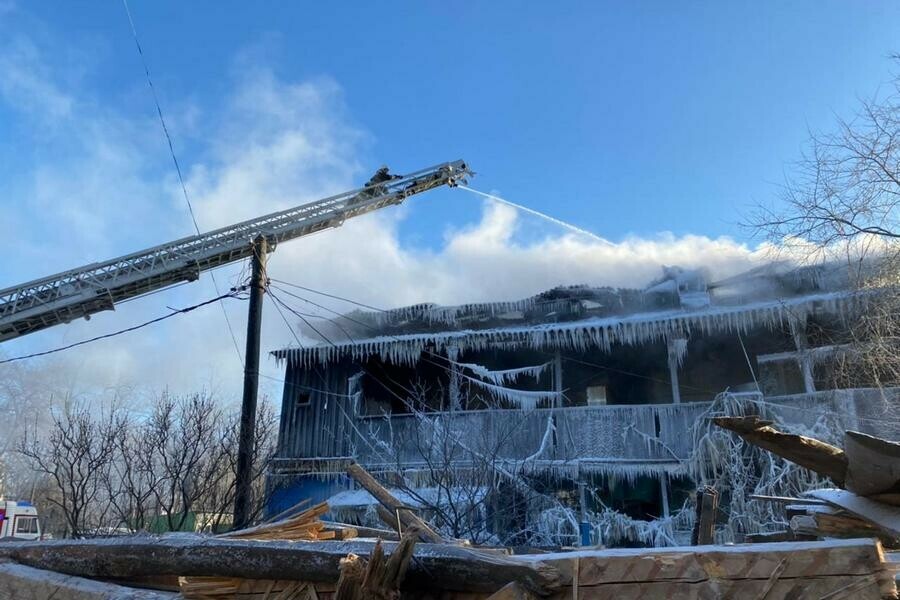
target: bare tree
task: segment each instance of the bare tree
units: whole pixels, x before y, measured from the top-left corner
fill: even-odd
[[[225,434],[222,439],[222,456],[226,459],[219,464],[220,471],[216,479],[217,485],[210,488],[207,496],[204,500],[204,505],[209,508],[210,516],[205,525],[209,530],[216,531],[224,527],[230,520],[236,489],[237,459],[238,442],[240,426],[240,413],[234,412],[224,423]],[[250,504],[249,521],[254,521],[263,513],[268,499],[265,478],[266,472],[270,459],[274,456],[278,421],[278,417],[271,402],[265,396],[258,405],[254,438],[254,460],[252,466],[251,500]]]
[[[852,283],[867,299],[866,309],[850,327],[852,351],[841,355],[833,370],[839,384],[853,381],[884,386],[900,384],[900,354],[897,343],[900,338],[900,296],[900,212],[900,80],[898,76],[887,87],[887,91],[870,100],[861,101],[858,113],[850,120],[838,120],[835,132],[811,135],[808,149],[790,171],[783,188],[781,209],[761,208],[748,224],[760,231],[779,247],[807,252],[803,259],[832,259],[840,255],[847,260]]]
[[[65,517],[67,533],[73,536],[86,535],[105,525],[110,506],[104,483],[109,477],[112,463],[115,457],[116,442],[127,422],[121,411],[113,407],[96,412],[89,405],[74,401],[67,401],[60,412],[53,416],[53,424],[46,438],[40,437],[36,431],[26,434],[18,445],[18,451],[31,461],[36,470],[48,476],[54,483],[58,494],[49,495],[46,500],[60,508]]]
[[[116,438],[116,457],[111,467],[111,476],[107,480],[107,489],[113,509],[120,523],[134,531],[146,530],[151,524],[157,507],[155,498],[156,490],[162,483],[162,474],[158,454],[148,450],[147,443],[151,433],[150,425],[132,420],[127,428],[123,429]]]
[[[446,392],[441,385],[431,386],[420,379],[406,385],[408,396],[403,402],[412,414],[409,423],[415,426],[394,432],[392,418],[386,414],[378,432],[371,431],[366,443],[388,469],[383,475],[389,485],[401,491],[419,506],[423,516],[436,528],[451,537],[468,539],[475,543],[521,543],[528,539],[526,508],[549,504],[528,482],[524,472],[528,470],[526,462],[512,457],[517,455],[512,438],[519,425],[515,420],[501,419],[491,426],[476,431],[459,429],[461,422],[453,411],[441,412],[427,411],[425,407],[439,405]],[[497,531],[514,533],[500,538]]]
[[[227,460],[223,443],[225,433],[222,427],[223,413],[211,396],[202,392],[179,398],[164,394],[157,403],[151,416],[144,428],[143,437],[146,451],[153,454],[158,472],[152,491],[156,506],[169,531],[178,531],[184,528],[196,507],[220,482],[223,476],[222,463]]]

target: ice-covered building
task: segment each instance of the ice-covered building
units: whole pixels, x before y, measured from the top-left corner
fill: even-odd
[[[285,348],[274,353],[286,366],[278,449],[269,474],[273,512],[291,505],[303,497],[330,498],[338,517],[363,519],[372,513],[368,497],[340,475],[349,459],[393,479],[412,504],[428,514],[469,507],[459,519],[509,541],[534,514],[522,486],[538,490],[546,502],[578,510],[612,510],[637,521],[671,516],[694,488],[684,464],[692,452],[691,427],[708,413],[712,399],[722,391],[747,392],[752,402],[781,407],[795,422],[810,424],[829,414],[839,426],[872,432],[875,421],[866,416],[878,391],[845,383],[837,390],[829,365],[847,350],[849,322],[866,305],[866,293],[855,291],[847,271],[834,265],[798,268],[772,264],[714,283],[703,271],[665,268],[662,277],[642,290],[581,286],[556,288],[520,301],[453,306],[419,305],[388,311],[356,311],[334,321],[324,333],[330,342],[308,347]],[[435,499],[442,488],[455,490]],[[460,536],[466,527],[453,527]]]

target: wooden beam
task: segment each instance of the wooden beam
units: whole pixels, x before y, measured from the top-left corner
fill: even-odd
[[[652,600],[667,598],[759,598],[777,568],[782,571],[766,598],[804,597],[818,598],[839,589],[856,579],[871,577],[873,582],[863,598],[893,597],[896,591],[892,571],[885,562],[881,545],[875,540],[833,540],[809,542],[768,543],[728,546],[695,546],[675,548],[590,550],[521,556],[519,560],[538,560],[561,571],[563,585],[568,589],[577,584],[581,597]],[[808,587],[817,593],[801,592]]]
[[[355,480],[390,512],[395,513],[399,511],[400,520],[404,527],[413,527],[419,530],[422,541],[438,543],[446,541],[423,520],[409,510],[358,463],[351,463],[346,470],[347,474]]]
[[[579,599],[650,600],[688,600],[739,599],[791,600],[795,599],[860,600],[882,600],[896,596],[886,595],[878,581],[871,577],[849,578],[845,576],[829,576],[787,580],[779,578],[773,582],[770,589],[768,580],[723,580],[708,579],[695,582],[667,582],[653,581],[641,583],[613,583],[601,586],[579,586]],[[573,597],[566,592],[555,596],[553,600],[568,600]],[[849,595],[829,596],[847,591]],[[854,587],[848,588],[851,583]]]
[[[81,540],[55,540],[36,542],[11,542],[0,544],[0,556],[30,566],[78,576],[101,578],[165,575],[225,577],[334,583],[338,580],[340,560],[350,554],[368,557],[375,545],[370,541],[259,541],[219,538],[188,534],[164,536],[143,536]],[[455,591],[493,592],[510,581],[519,581],[538,592],[555,589],[559,572],[534,561],[522,561],[517,558],[477,552],[460,546],[445,544],[418,544],[405,580],[411,589],[426,590],[437,588]],[[382,545],[389,554],[398,543],[386,542]]]
[[[52,598],[75,600],[174,600],[180,596],[177,594],[132,588],[34,568],[24,565],[8,562],[0,564],[0,600],[46,600]]]
[[[832,505],[848,512],[872,524],[894,538],[900,538],[900,508],[880,503],[844,490],[816,490],[805,493],[814,498],[825,501]]]
[[[697,490],[696,497],[696,505],[697,515],[692,540],[692,545],[706,545],[714,543],[715,523],[718,510],[718,492],[712,487],[707,486]]]
[[[846,489],[861,495],[867,496],[876,494],[900,492],[900,443],[888,441],[877,437],[853,431],[846,431],[844,438],[844,448],[848,461]]]
[[[327,529],[351,529],[357,531],[357,537],[372,538],[379,538],[386,540],[398,541],[399,537],[396,533],[396,531],[362,526],[330,521],[323,521]]]
[[[717,425],[735,432],[745,441],[765,449],[792,462],[829,478],[840,487],[844,486],[848,461],[843,450],[816,439],[794,434],[788,434],[771,427],[771,422],[761,420],[755,416],[750,417],[716,417],[712,420]]]
[[[788,530],[762,533],[748,534],[744,535],[744,543],[759,543],[788,542],[802,540],[813,540],[818,537],[814,535],[797,535],[794,531]]]
[[[806,498],[784,497],[780,496],[758,495],[750,494],[749,498],[754,500],[767,501],[775,503],[789,504],[827,505],[824,501]]]

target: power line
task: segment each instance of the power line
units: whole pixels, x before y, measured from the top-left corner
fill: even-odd
[[[347,320],[361,325],[365,327],[366,324],[339,313],[298,295],[294,294],[289,291],[279,287],[270,285],[269,289],[270,293],[275,294],[271,290],[273,287],[283,293],[319,308],[327,311]],[[298,316],[302,315],[313,318],[317,318],[327,320],[341,330],[351,343],[356,343],[356,341],[344,327],[335,319],[319,315],[313,315],[292,310]],[[282,300],[278,301],[284,304]]]
[[[201,233],[186,187],[180,166],[175,153],[172,139],[166,124],[156,90],[153,84],[148,62],[143,51],[127,0],[122,0],[131,29],[134,41],[144,69],[146,77],[168,147],[191,219],[197,234]],[[243,369],[243,358],[232,326],[223,302],[219,302],[231,338],[240,363]],[[209,272],[217,295],[221,295],[218,283],[213,272]]]
[[[337,295],[320,291],[282,280],[273,278],[270,280],[306,291],[308,291],[323,296],[351,303],[361,307],[366,308],[380,312],[389,312],[388,310],[376,307],[345,298]]]
[[[227,298],[243,299],[237,295],[239,289],[235,289],[230,292],[200,303],[181,309],[171,309],[171,313],[155,318],[137,325],[63,346],[48,350],[1,360],[0,364],[4,364],[52,354],[94,342],[137,330],[162,321],[178,315],[190,312],[196,309],[216,302],[220,302]]]
[[[300,346],[302,349],[303,345],[293,328],[285,316],[280,307],[279,303],[275,301],[275,298],[271,296],[270,292],[267,296],[271,297],[274,305],[277,311],[288,328],[299,346]]]
[[[320,337],[330,345],[334,347],[337,347],[335,343],[322,333],[314,326],[310,323],[308,319],[299,312],[280,300],[276,295],[269,290],[269,294],[273,299],[275,301],[279,303],[286,309],[297,316],[311,329]]]

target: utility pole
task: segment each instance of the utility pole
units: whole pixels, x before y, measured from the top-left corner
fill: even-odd
[[[263,299],[267,282],[266,267],[268,243],[264,236],[260,235],[253,241],[252,270],[248,315],[245,360],[243,393],[237,464],[235,500],[234,507],[234,528],[242,528],[248,524],[252,488],[255,428],[259,378],[259,361]]]

